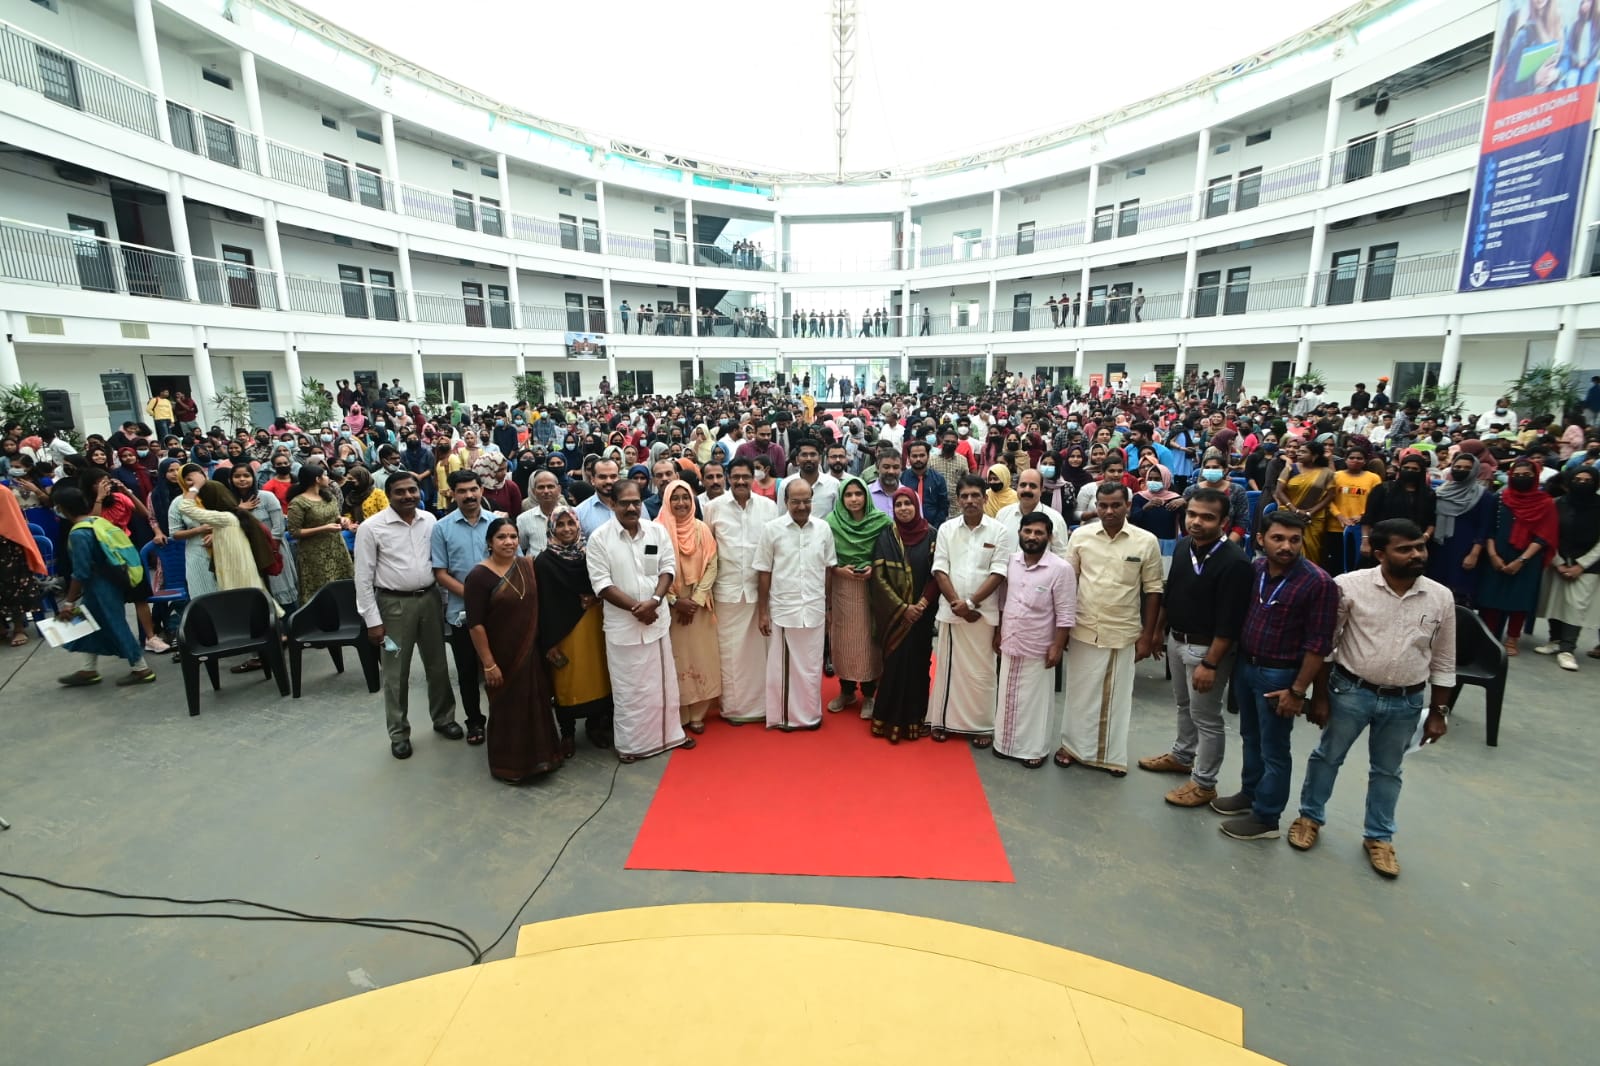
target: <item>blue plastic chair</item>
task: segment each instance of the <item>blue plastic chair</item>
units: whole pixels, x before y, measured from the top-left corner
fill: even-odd
[[[56,577],[58,572],[56,563],[55,547],[48,537],[35,533],[34,540],[45,564],[47,577]],[[54,616],[58,609],[56,598],[50,592],[43,592],[40,601],[41,610],[35,613],[35,617]]]
[[[1246,495],[1247,500],[1244,547],[1247,558],[1253,558],[1255,551],[1254,537],[1258,524],[1257,508],[1262,494],[1260,490],[1247,490]]]
[[[1343,572],[1348,573],[1359,569],[1361,565],[1361,543],[1363,526],[1359,523],[1344,528],[1342,535]]]
[[[348,530],[343,530],[342,535],[348,551],[353,555],[355,550],[355,532]]]
[[[48,537],[48,532],[41,526],[29,520],[28,525],[30,534],[36,537]]]
[[[159,546],[153,541],[146,543],[140,550],[141,561],[150,577],[151,592],[149,599],[150,604],[165,603],[179,604],[188,602],[189,596],[186,585],[185,556],[186,549],[182,542],[170,539],[165,546]]]

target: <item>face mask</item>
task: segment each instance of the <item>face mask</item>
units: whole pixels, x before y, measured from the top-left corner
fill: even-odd
[[[282,467],[277,467],[273,469],[276,476],[285,478],[289,476],[290,472],[290,468],[286,466]]]
[[[1535,488],[1536,478],[1532,475],[1524,475],[1511,476],[1510,483],[1512,487],[1521,491],[1527,491]]]
[[[1452,469],[1451,474],[1451,478],[1457,482],[1465,482],[1471,478],[1472,474],[1471,469]]]
[[[754,476],[756,480],[761,481],[766,480],[766,474],[765,470],[757,469]]]
[[[1004,418],[998,419],[998,425],[1002,426],[1006,426],[1008,424],[1008,420]]]
[[[1586,478],[1574,481],[1571,486],[1570,492],[1573,497],[1583,499],[1595,495],[1597,487],[1595,483]]]
[[[143,458],[148,457],[149,453],[149,449],[139,449],[136,453],[138,457]]]
[[[337,467],[332,467],[330,471],[332,476],[337,478],[345,476],[345,468],[335,466]]]
[[[998,482],[988,482],[989,491],[997,493],[1002,491],[1002,485]]]
[[[968,437],[970,430],[966,427],[960,427],[957,431],[959,437]]]
[[[1508,413],[1508,409],[1503,407],[1497,407],[1494,413],[1498,415],[1505,415]]]
[[[1158,480],[1151,480],[1144,483],[1148,493],[1155,494],[1160,493],[1163,489],[1163,483]]]
[[[1423,472],[1415,469],[1402,469],[1399,473],[1399,478],[1403,483],[1412,484],[1418,483],[1422,480]]]
[[[1221,481],[1225,475],[1225,471],[1218,469],[1204,469],[1201,473],[1202,479],[1208,482],[1215,483]]]
[[[1053,466],[1042,466],[1040,469],[1040,474],[1046,480],[1054,478],[1056,474],[1056,468]]]
[[[924,438],[925,442],[931,447],[937,443],[937,437],[933,434],[927,434]]]
[[[319,439],[324,443],[329,443],[333,440],[333,436],[330,434],[322,434]]]

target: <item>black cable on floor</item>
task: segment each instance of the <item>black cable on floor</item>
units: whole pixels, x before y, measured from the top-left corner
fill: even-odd
[[[511,917],[503,930],[487,948],[480,948],[472,935],[456,926],[421,919],[328,916],[303,912],[240,898],[200,899],[129,893],[53,880],[37,875],[0,871],[0,878],[10,878],[44,884],[63,890],[85,892],[114,899],[169,903],[181,906],[223,905],[250,907],[269,912],[263,914],[166,912],[162,913],[109,911],[103,912],[77,912],[44,907],[1,885],[0,894],[16,900],[29,910],[43,915],[78,918],[198,919],[319,924],[339,924],[404,933],[448,942],[457,945],[467,952],[474,965],[482,963],[488,953],[498,946],[551,875],[567,849],[579,833],[598,816],[612,797],[621,763],[614,766],[607,792],[600,803],[566,838],[542,876]],[[426,926],[445,932],[434,932],[412,926]]]

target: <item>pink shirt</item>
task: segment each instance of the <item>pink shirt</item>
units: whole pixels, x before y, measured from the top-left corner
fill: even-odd
[[[1073,566],[1047,549],[1037,563],[1030,566],[1019,549],[1008,562],[1006,589],[1001,620],[1001,652],[1015,658],[1043,659],[1055,639],[1055,629],[1074,626],[1076,619],[1077,579]]]

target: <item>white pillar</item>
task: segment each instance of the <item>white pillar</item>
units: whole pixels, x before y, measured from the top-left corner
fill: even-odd
[[[776,272],[781,272],[786,269],[784,258],[784,236],[783,217],[781,213],[775,213],[773,217],[774,245],[772,252],[774,259],[774,268]]]
[[[195,386],[191,395],[199,410],[199,420],[202,426],[208,424],[207,408],[217,393],[206,336],[205,328],[201,326],[193,326],[193,358],[195,374]]]
[[[403,298],[409,322],[417,322],[417,305],[413,285],[408,234],[398,233],[397,251],[401,286],[403,290]]]
[[[908,383],[907,387],[909,388],[910,377],[909,372],[909,357],[906,350],[902,349],[899,356],[899,376],[901,380]]]
[[[1318,278],[1324,256],[1327,230],[1325,208],[1317,208],[1314,217],[1307,274],[1304,288],[1302,306],[1310,308],[1316,305],[1317,299]]]
[[[1551,365],[1570,368],[1574,365],[1578,341],[1577,308],[1573,305],[1564,305],[1561,309],[1559,327]]]
[[[256,67],[255,53],[242,49],[239,56],[242,80],[244,84],[248,120],[257,145],[257,155],[260,171],[265,176],[270,176],[270,169]]]
[[[166,204],[175,252],[180,258],[186,290],[185,299],[198,302],[199,294],[196,271],[185,210],[181,174],[169,171]]]
[[[1073,376],[1079,383],[1081,387],[1086,388],[1084,373],[1085,367],[1085,353],[1081,341],[1075,346]]]
[[[1194,176],[1193,200],[1191,214],[1191,221],[1196,221],[1202,218],[1206,203],[1208,164],[1211,146],[1211,129],[1207,127],[1200,130]]]
[[[509,215],[512,209],[511,194],[507,161],[505,153],[496,153],[496,168],[503,221],[503,232],[508,236],[513,235],[509,220]]]
[[[1447,320],[1438,381],[1441,387],[1447,387],[1455,381],[1459,371],[1462,342],[1462,320],[1460,315],[1449,315]]]
[[[510,257],[508,268],[508,298],[510,302],[510,317],[514,329],[523,329],[520,302],[519,265],[519,258],[514,255]]]
[[[1310,342],[1303,329],[1297,341],[1294,373],[1296,378],[1303,377],[1310,369]]]
[[[1083,243],[1087,245],[1093,242],[1095,223],[1096,202],[1098,189],[1099,163],[1089,166],[1086,199],[1086,223]],[[1084,268],[1085,274],[1085,299],[1087,296],[1087,263]]]
[[[159,55],[159,50],[153,18],[152,0],[134,0],[134,17],[144,73],[145,84],[154,96],[158,131],[162,140],[171,143],[172,137],[167,109],[163,75]]]
[[[989,384],[993,379],[994,369],[994,358],[992,345],[985,345],[985,352],[984,388],[987,388]]]
[[[412,374],[414,381],[414,396],[419,397],[419,403],[425,401],[427,393],[425,385],[425,375],[420,343],[418,340],[412,340],[410,357]]]
[[[1179,335],[1175,352],[1174,373],[1174,388],[1180,387],[1185,379],[1186,367],[1186,336]]]
[[[14,340],[11,312],[0,312],[0,342],[0,388],[12,388],[22,383],[19,361]]]
[[[287,396],[285,410],[300,406],[300,396],[303,380],[299,359],[296,335],[292,332],[286,332],[284,336],[284,350],[285,370],[287,378],[287,390],[280,390],[280,396]]]
[[[270,269],[274,272],[279,310],[290,310],[289,296],[278,220],[276,203],[270,199],[265,202],[263,224]]]
[[[687,264],[692,266],[696,263],[695,250],[695,237],[693,199],[685,198],[685,232]]]
[[[1187,243],[1185,259],[1184,279],[1180,295],[1181,305],[1180,318],[1193,317],[1193,298],[1192,294],[1197,282],[1197,255],[1198,243],[1195,238],[1190,238]]]
[[[988,281],[988,305],[989,331],[994,332],[997,327],[997,317],[995,304],[997,299],[997,281],[992,272]]]
[[[603,271],[601,280],[602,284],[602,297],[605,309],[604,332],[608,334],[614,332],[612,327],[613,319],[613,308],[611,274],[609,269]]]
[[[605,187],[604,181],[595,181],[599,234],[600,249],[602,255],[609,254],[609,243],[607,231],[607,221]],[[609,311],[610,303],[608,295],[607,306]]]
[[[399,189],[400,177],[393,115],[383,111],[380,115],[380,129],[385,157],[386,175],[394,191],[391,197],[386,199],[387,208],[396,213],[401,213],[401,195]]]
[[[1079,291],[1081,295],[1079,302],[1080,315],[1077,324],[1080,328],[1086,325],[1089,314],[1090,300],[1089,292],[1091,277],[1091,271],[1086,258],[1080,272],[1080,284]]]
[[[1000,234],[998,233],[1001,197],[1001,192],[998,188],[993,191],[992,196],[990,238],[989,245],[992,250],[991,257],[998,256]]]
[[[1321,159],[1319,169],[1319,188],[1326,188],[1330,184],[1332,161],[1332,154],[1337,146],[1339,131],[1339,123],[1341,111],[1339,97],[1334,86],[1330,84]]]
[[[613,388],[613,396],[620,395],[616,392],[618,380],[615,345],[606,344],[607,377]]]
[[[701,378],[701,351],[697,344],[692,350],[691,356],[692,362],[692,371],[693,379],[697,381]]]
[[[516,350],[515,356],[516,368],[516,374],[519,379],[526,377],[527,373],[527,363],[525,350],[520,344]]]
[[[691,277],[689,285],[689,324],[687,334],[692,337],[697,337],[699,324],[698,311],[698,289]]]
[[[911,209],[908,207],[903,210],[901,233],[901,258],[900,269],[905,270],[910,270],[913,264],[912,249],[912,233],[913,235]]]

